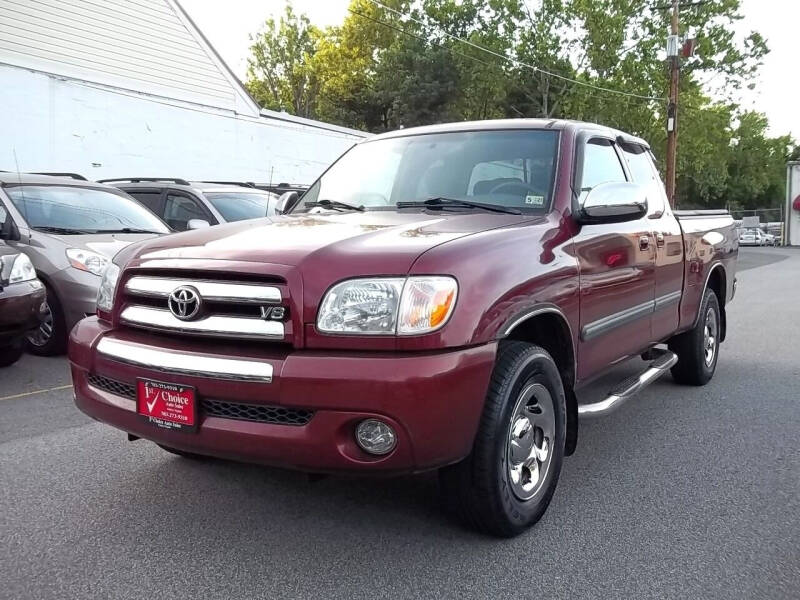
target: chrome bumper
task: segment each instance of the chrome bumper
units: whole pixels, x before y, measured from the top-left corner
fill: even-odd
[[[148,369],[172,373],[177,373],[200,377],[216,378],[271,383],[274,368],[269,363],[250,360],[222,358],[198,354],[164,350],[147,345],[117,340],[105,337],[99,341],[96,349],[99,354],[120,362],[141,366]]]

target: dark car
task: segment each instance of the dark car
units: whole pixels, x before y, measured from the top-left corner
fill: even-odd
[[[45,314],[45,288],[37,278],[33,265],[26,255],[8,247],[0,239],[0,366],[6,366],[18,361],[23,351],[25,335],[38,327]],[[9,223],[0,206],[0,231],[8,229]]]
[[[176,231],[182,231],[237,221],[274,216],[279,195],[260,188],[251,183],[192,181],[177,178],[133,177],[100,180],[124,191],[149,209]]]
[[[438,469],[447,503],[471,525],[500,536],[515,535],[539,520],[554,494],[564,457],[576,450],[579,418],[605,415],[670,369],[676,382],[702,386],[713,377],[727,328],[726,307],[733,297],[738,246],[732,217],[725,211],[676,212],[670,206],[646,141],[596,124],[547,120],[510,120],[451,124],[404,130],[367,139],[346,152],[302,196],[284,195],[282,215],[177,234],[121,250],[104,274],[96,318],[85,319],[72,332],[69,351],[77,406],[92,417],[179,454],[210,455],[319,472],[404,473]],[[628,359],[642,356],[649,363],[639,375],[622,379],[602,401],[578,404],[584,385]]]

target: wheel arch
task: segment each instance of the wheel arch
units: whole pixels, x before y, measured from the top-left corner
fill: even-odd
[[[727,327],[726,308],[725,308],[727,292],[727,273],[723,263],[716,263],[710,270],[707,276],[705,285],[700,300],[702,305],[702,298],[704,297],[706,289],[711,289],[717,297],[720,311],[720,342],[724,341],[726,336]],[[695,320],[695,325],[700,318],[700,312],[698,308],[698,314]]]
[[[496,339],[522,341],[539,345],[549,353],[555,362],[561,377],[567,401],[567,420],[566,455],[574,454],[577,443],[578,423],[577,400],[574,391],[576,372],[576,355],[571,327],[565,315],[556,305],[542,304],[522,312],[509,320],[500,330]]]

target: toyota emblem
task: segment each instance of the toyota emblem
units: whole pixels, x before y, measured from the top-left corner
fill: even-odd
[[[190,320],[194,318],[199,314],[202,303],[201,297],[196,289],[190,286],[182,286],[173,290],[168,298],[168,307],[171,313],[177,318],[183,320]]]

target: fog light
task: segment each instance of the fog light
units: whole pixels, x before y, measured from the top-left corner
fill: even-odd
[[[375,455],[383,455],[387,454],[393,450],[396,444],[396,435],[394,429],[388,424],[376,419],[366,419],[358,424],[356,431],[356,441],[361,448],[368,453]]]

